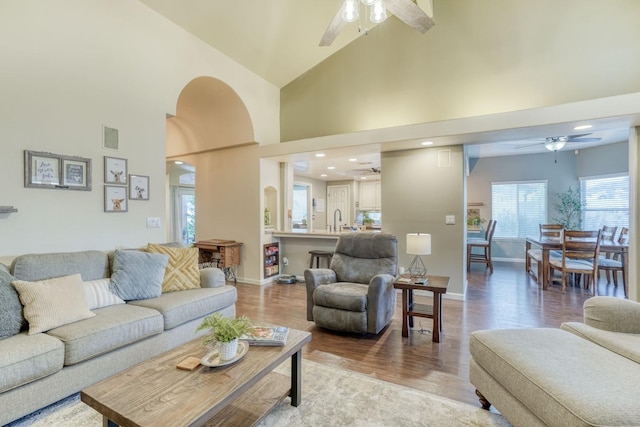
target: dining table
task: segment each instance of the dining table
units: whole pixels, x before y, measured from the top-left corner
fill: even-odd
[[[543,290],[547,290],[550,278],[549,271],[549,259],[551,251],[562,251],[562,238],[541,236],[527,236],[526,243],[525,254],[534,246],[542,250],[542,271],[537,274],[542,274],[541,281]],[[622,267],[623,282],[625,298],[628,298],[628,252],[629,246],[628,242],[621,242],[608,239],[600,241],[599,253],[610,253],[619,254]]]

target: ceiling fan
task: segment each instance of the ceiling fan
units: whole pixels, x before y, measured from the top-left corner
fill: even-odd
[[[581,134],[561,136],[556,136],[543,138],[538,140],[540,142],[537,142],[525,145],[521,145],[516,147],[517,149],[526,148],[538,145],[544,145],[545,148],[550,151],[556,151],[560,150],[568,143],[577,143],[596,142],[601,140],[603,138],[593,137],[586,137],[587,135],[591,135],[591,133],[587,133],[585,134]]]
[[[577,143],[596,142],[601,140],[603,138],[593,137],[585,137],[592,134],[590,133],[585,134],[581,134],[561,136],[547,137],[535,143],[516,147],[518,149],[530,147],[542,144],[548,150],[554,152],[554,155],[560,150],[568,143]],[[554,158],[555,163],[557,163],[557,157]]]
[[[347,23],[357,21],[360,17],[360,2],[364,5],[369,13],[369,21],[372,23],[378,23],[384,21],[387,16],[386,12],[387,10],[398,17],[402,21],[423,34],[436,24],[415,2],[415,0],[345,0],[323,35],[319,45],[322,46],[330,46]]]
[[[381,173],[381,168],[379,167],[369,167],[371,168],[354,169],[353,172],[360,172],[359,175],[361,176],[380,175]]]

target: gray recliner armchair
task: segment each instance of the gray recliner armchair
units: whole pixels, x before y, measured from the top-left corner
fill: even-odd
[[[307,291],[307,319],[313,321],[319,326],[329,329],[348,332],[377,334],[390,323],[395,310],[396,296],[393,284],[397,271],[397,238],[391,234],[379,233],[356,232],[340,234],[329,269],[307,269],[304,273]]]

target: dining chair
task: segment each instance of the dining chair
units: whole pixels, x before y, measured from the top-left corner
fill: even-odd
[[[598,260],[598,269],[606,272],[607,283],[610,283],[609,272],[613,278],[614,287],[618,285],[617,276],[617,272],[623,272],[622,261],[620,258],[620,254],[608,252],[610,253],[600,254]],[[618,243],[626,243],[628,240],[628,228],[622,226],[618,239]],[[625,291],[627,289],[625,277],[623,273],[623,283]]]
[[[617,226],[608,226],[604,225],[602,229],[602,234],[601,239],[604,241],[613,241],[616,234]],[[610,274],[610,270],[603,269],[601,270],[605,270],[607,280],[607,284],[611,282]],[[604,254],[600,254],[600,259],[607,258],[611,258],[612,254],[610,253],[606,253]],[[598,273],[600,278],[600,270]]]
[[[542,258],[543,256],[542,249],[536,248],[532,248],[527,251],[526,264],[526,269],[527,273],[532,274],[531,267],[531,260],[535,261],[537,266],[537,275],[536,277],[538,285],[542,283]],[[539,224],[540,238],[554,238],[561,239],[564,228],[564,224]],[[557,258],[561,257],[561,253],[558,251],[551,251],[549,256]]]
[[[493,266],[491,256],[491,244],[497,221],[492,219],[490,220],[486,229],[484,238],[467,238],[467,271],[469,271],[472,262],[478,262],[486,264],[489,268],[491,273],[493,273]],[[482,253],[472,253],[474,247],[482,248]]]
[[[563,234],[562,256],[560,259],[554,258],[549,262],[550,274],[551,276],[555,270],[559,270],[562,274],[562,292],[566,292],[566,283],[568,274],[579,274],[585,276],[585,287],[587,287],[592,283],[594,288],[593,292],[597,296],[597,284],[598,262],[599,250],[601,239],[602,230],[592,231],[565,230]]]

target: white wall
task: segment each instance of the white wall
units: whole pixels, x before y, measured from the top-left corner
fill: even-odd
[[[263,143],[279,142],[279,90],[138,2],[126,0],[104,0],[10,1],[0,0],[0,143],[2,150],[0,161],[0,205],[13,205],[19,209],[18,213],[0,215],[0,258],[28,252],[136,247],[151,241],[166,241],[165,228],[146,229],[146,217],[160,217],[165,223],[165,114],[175,112],[177,97],[185,85],[194,78],[203,75],[215,77],[229,84],[243,100],[251,116],[257,141]],[[23,153],[25,149],[88,157],[93,161],[93,191],[87,192],[23,188]],[[103,213],[103,159],[105,155],[128,159],[129,172],[150,176],[150,201],[131,201],[128,213]],[[119,129],[120,149],[115,151],[102,148],[102,124]]]

